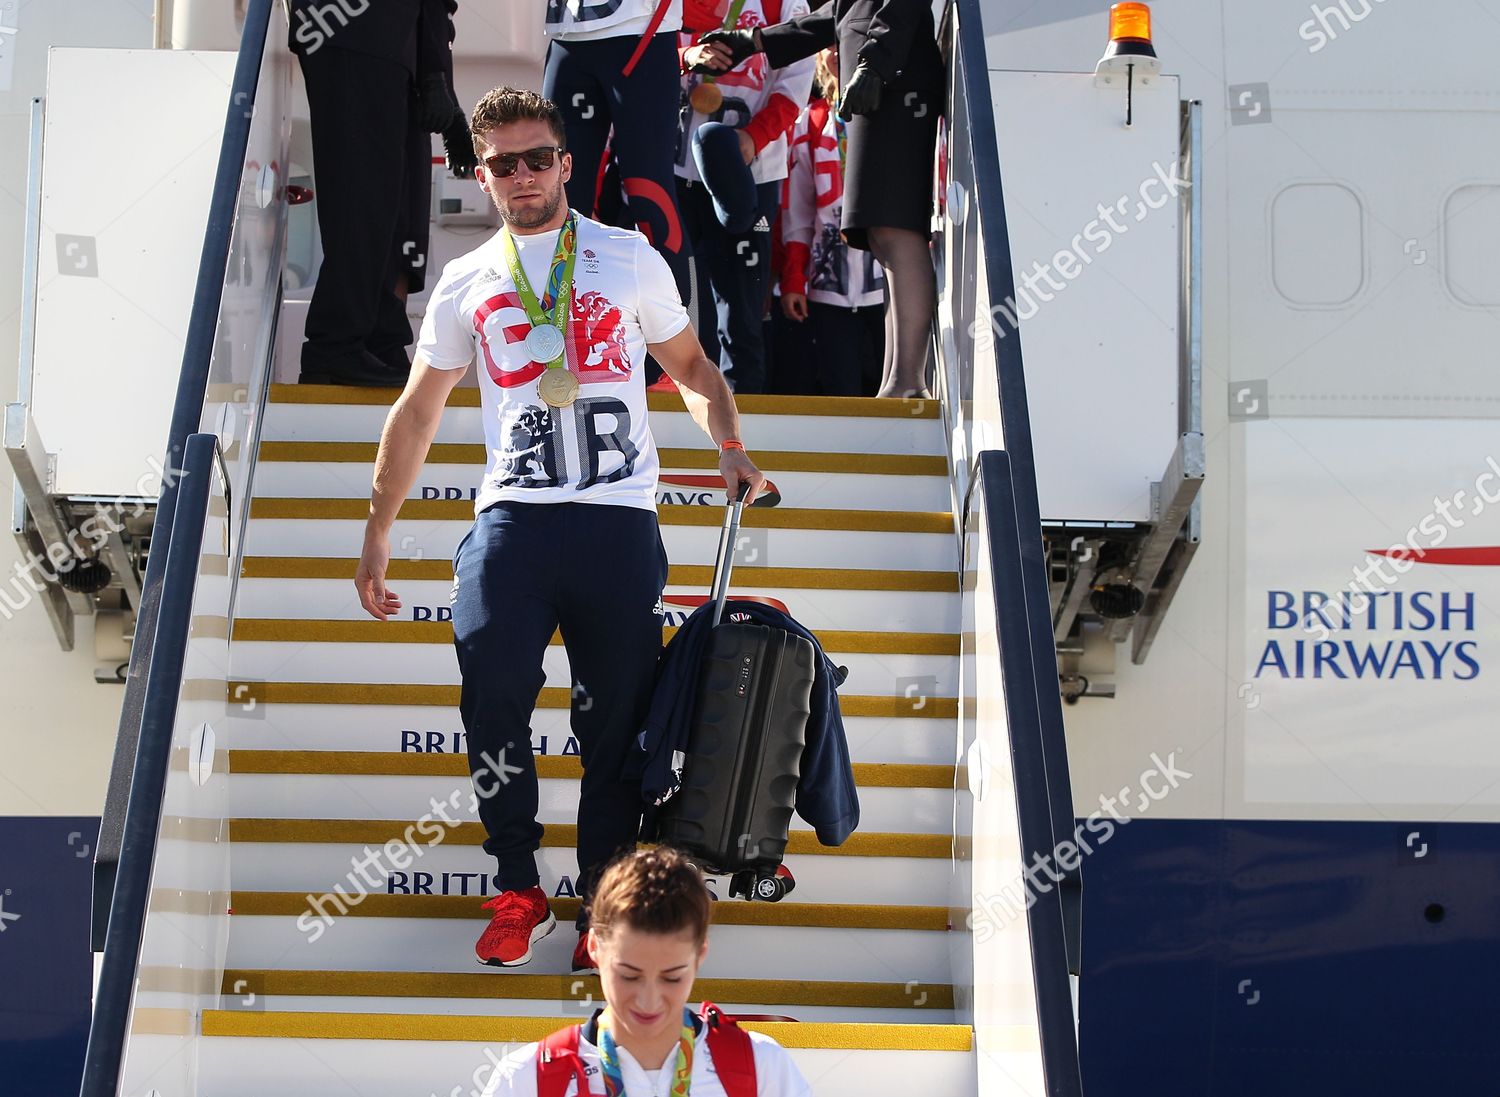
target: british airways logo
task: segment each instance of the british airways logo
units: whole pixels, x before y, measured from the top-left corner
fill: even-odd
[[[1356,572],[1356,581],[1340,591],[1268,589],[1264,606],[1265,629],[1271,634],[1262,647],[1253,676],[1292,679],[1474,680],[1481,674],[1479,600],[1476,590],[1378,590],[1372,576],[1394,588],[1399,576],[1388,576],[1381,566],[1387,560],[1404,562],[1401,574],[1417,564],[1451,567],[1500,567],[1500,546],[1372,549],[1366,554],[1376,559]]]

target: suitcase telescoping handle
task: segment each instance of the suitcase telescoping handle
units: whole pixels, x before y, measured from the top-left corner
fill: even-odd
[[[748,481],[740,484],[738,497],[727,502],[725,523],[722,528],[716,561],[712,590],[714,605],[711,626],[717,626],[720,622],[728,586],[741,515],[750,486]]]

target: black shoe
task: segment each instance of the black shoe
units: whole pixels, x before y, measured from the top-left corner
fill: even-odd
[[[406,372],[398,374],[387,364],[367,350],[361,350],[357,356],[324,363],[310,364],[304,362],[298,383],[337,384],[370,387],[404,387],[407,381]]]

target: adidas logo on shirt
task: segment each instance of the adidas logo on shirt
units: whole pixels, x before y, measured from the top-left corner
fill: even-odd
[[[752,231],[757,232],[769,232],[770,228],[767,216],[761,216],[753,227]]]

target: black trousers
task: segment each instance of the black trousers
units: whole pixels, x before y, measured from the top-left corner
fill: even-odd
[[[770,222],[775,217],[781,186],[780,180],[757,184],[757,218],[748,232],[732,234],[718,221],[707,188],[701,183],[678,179],[679,204],[693,248],[698,277],[695,300],[697,332],[706,357],[723,368],[736,393],[751,394],[767,392],[767,352],[763,322],[771,260]]]
[[[770,392],[787,395],[874,396],[879,389],[883,368],[885,306],[880,304],[854,309],[808,301],[809,317],[801,323],[784,317],[778,300],[773,304],[771,325],[774,351]]]
[[[327,46],[299,58],[309,101],[317,215],[324,256],[308,312],[302,368],[323,368],[357,360],[363,348],[386,357],[403,353],[414,340],[403,300],[395,294],[399,275],[406,274],[409,292],[419,292],[425,281],[431,181],[431,139],[420,124],[409,72],[399,63]]]

